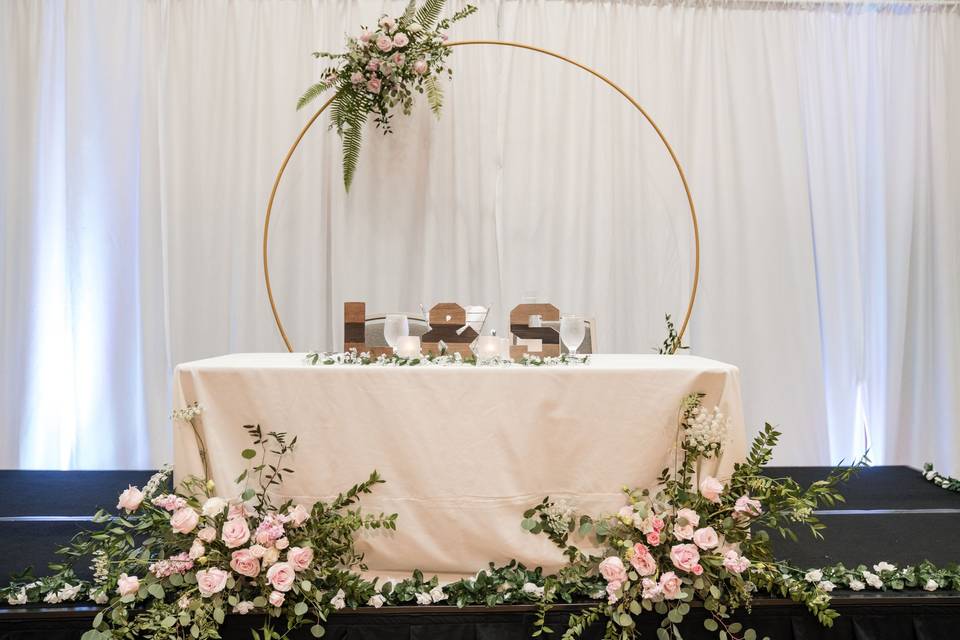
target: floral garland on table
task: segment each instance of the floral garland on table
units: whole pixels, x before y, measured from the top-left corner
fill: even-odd
[[[563,354],[559,356],[539,356],[532,354],[526,354],[516,360],[494,357],[487,359],[479,359],[474,356],[464,357],[459,353],[448,354],[441,342],[441,355],[427,354],[411,357],[402,356],[395,354],[384,354],[374,357],[368,352],[358,352],[355,348],[345,352],[328,353],[324,352],[309,352],[305,357],[308,364],[315,365],[351,365],[393,367],[414,366],[495,366],[502,367],[525,366],[574,366],[588,363],[589,355],[579,355]]]
[[[349,191],[359,158],[363,127],[371,113],[375,118],[376,126],[386,134],[391,132],[391,117],[398,108],[407,116],[412,110],[414,92],[425,94],[433,112],[439,117],[444,96],[439,80],[441,75],[451,76],[452,72],[445,64],[451,50],[443,45],[447,38],[445,32],[450,26],[475,12],[477,7],[468,5],[449,18],[439,20],[446,0],[426,0],[419,8],[415,0],[411,0],[399,18],[382,15],[374,29],[363,27],[359,35],[347,39],[346,53],[315,52],[313,56],[330,60],[332,64],[324,71],[322,80],[308,88],[298,101],[297,108],[301,108],[330,89],[336,90],[331,105],[331,126],[341,138],[343,155],[343,177],[345,188]]]
[[[935,470],[933,464],[928,462],[923,465],[922,476],[928,481],[943,489],[955,492],[960,492],[960,480],[952,477],[943,475]]]

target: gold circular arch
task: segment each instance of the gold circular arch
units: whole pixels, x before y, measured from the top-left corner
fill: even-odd
[[[698,289],[700,264],[700,243],[698,222],[691,192],[685,174],[676,154],[662,131],[643,107],[622,88],[598,71],[558,53],[535,46],[516,42],[492,40],[466,40],[448,42],[443,45],[449,47],[471,45],[487,45],[513,47],[541,53],[566,62],[587,72],[605,83],[627,100],[634,108],[638,110],[655,131],[669,154],[679,175],[688,202],[694,237],[695,261],[693,281],[687,309],[678,333],[677,344],[681,342],[691,317]],[[269,274],[268,253],[269,228],[274,201],[279,185],[289,161],[307,132],[318,118],[332,103],[336,94],[325,102],[304,126],[288,151],[282,162],[272,187],[265,216],[262,251],[264,275],[268,298],[277,327],[289,352],[294,350],[280,317],[273,293]]]

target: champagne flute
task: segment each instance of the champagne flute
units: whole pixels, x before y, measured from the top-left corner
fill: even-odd
[[[388,345],[395,350],[400,337],[409,335],[409,323],[406,314],[387,314],[385,318],[383,330],[384,338]]]
[[[575,315],[562,315],[560,323],[560,336],[570,355],[575,356],[585,337],[585,322],[583,318]]]

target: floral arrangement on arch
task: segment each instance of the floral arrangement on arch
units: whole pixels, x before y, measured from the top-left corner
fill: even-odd
[[[804,489],[793,480],[762,475],[780,435],[769,425],[755,438],[746,461],[735,465],[731,478],[725,482],[700,472],[704,461],[721,455],[726,438],[728,419],[716,408],[711,411],[701,406],[702,394],[686,397],[679,412],[676,467],[662,470],[657,491],[624,488],[626,504],[615,514],[595,519],[547,499],[525,513],[523,528],[547,536],[564,551],[570,563],[555,577],[548,577],[536,635],[548,630],[546,616],[560,586],[586,580],[598,572],[605,582],[601,603],[571,617],[563,639],[579,637],[592,623],[605,618],[607,640],[632,638],[635,633],[635,617],[653,612],[662,616],[659,638],[681,639],[679,626],[696,600],[710,613],[704,622],[706,629],[718,632],[720,638],[755,640],[756,632],[730,619],[738,609],[748,608],[757,589],[787,597],[804,604],[827,627],[838,614],[829,608],[831,584],[815,573],[798,580],[795,569],[773,558],[769,530],[795,539],[791,526],[803,525],[819,538],[824,527],[812,513],[821,504],[835,504],[843,499],[835,487],[850,477],[867,459],[851,467],[835,469],[827,478]],[[570,541],[573,536],[595,540],[605,551],[600,557],[586,554]]]
[[[301,108],[330,89],[336,90],[331,105],[331,128],[335,129],[342,141],[344,186],[349,191],[359,158],[363,127],[372,113],[376,124],[385,134],[391,132],[391,118],[397,108],[407,115],[412,111],[414,93],[425,94],[432,111],[439,117],[443,101],[443,91],[438,79],[443,75],[452,76],[452,71],[445,65],[450,51],[444,44],[448,37],[444,33],[452,24],[476,12],[476,7],[469,5],[443,21],[439,19],[446,0],[427,0],[418,8],[416,0],[411,0],[399,18],[383,15],[374,28],[362,27],[360,34],[347,38],[346,51],[342,53],[314,52],[315,57],[329,60],[331,64],[323,73],[322,80],[309,87],[298,101],[297,108]]]

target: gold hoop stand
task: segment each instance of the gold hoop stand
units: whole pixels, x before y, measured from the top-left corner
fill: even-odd
[[[677,345],[682,340],[692,314],[698,288],[700,264],[700,243],[698,222],[691,192],[683,169],[674,151],[662,131],[639,103],[622,88],[605,76],[587,66],[558,53],[535,46],[514,42],[491,40],[467,40],[450,42],[443,45],[449,47],[472,45],[487,45],[513,47],[541,53],[566,62],[587,72],[605,83],[627,100],[632,106],[638,110],[655,131],[669,154],[676,168],[686,195],[693,229],[695,256],[694,276],[687,310],[679,331]],[[264,221],[263,244],[262,250],[264,275],[268,298],[277,327],[289,352],[294,350],[280,317],[272,290],[269,272],[268,255],[269,228],[274,201],[279,185],[289,161],[307,132],[318,118],[332,103],[335,96],[327,100],[305,125],[288,151],[282,162],[271,191]]]

